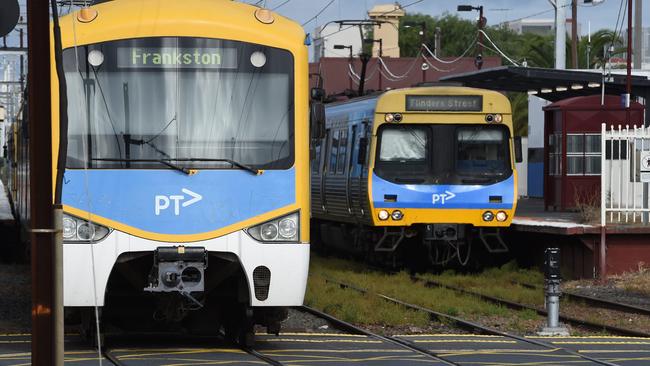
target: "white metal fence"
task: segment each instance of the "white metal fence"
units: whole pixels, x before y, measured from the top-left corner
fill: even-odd
[[[606,124],[602,123],[601,146],[601,224],[629,224],[646,225],[650,224],[648,217],[650,213],[648,191],[650,179],[650,127],[612,126],[608,131]]]

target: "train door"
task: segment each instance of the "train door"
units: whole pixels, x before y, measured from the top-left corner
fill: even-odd
[[[355,160],[355,151],[352,147],[358,146],[357,140],[358,136],[357,130],[359,125],[353,123],[351,127],[351,132],[349,140],[349,145],[347,149],[349,151],[348,158],[346,162],[347,167],[346,180],[346,196],[348,213],[351,217],[355,217],[353,203],[351,181],[356,171],[357,163]]]
[[[355,172],[351,190],[352,194],[353,208],[355,215],[358,219],[362,219],[366,213],[364,208],[367,200],[366,195],[367,190],[366,181],[363,177],[367,174],[368,148],[368,120],[363,120],[358,126],[358,134],[357,141],[355,144],[356,155],[352,163]]]
[[[320,170],[320,187],[319,194],[320,198],[321,206],[323,213],[327,213],[327,206],[325,190],[326,188],[326,178],[329,160],[331,159],[330,154],[332,143],[332,131],[327,128],[325,137],[322,144],[321,158],[322,164]]]
[[[322,151],[325,140],[317,139],[313,144],[313,160],[311,161],[310,184],[311,206],[312,214],[321,212],[322,208],[321,188],[322,170]]]

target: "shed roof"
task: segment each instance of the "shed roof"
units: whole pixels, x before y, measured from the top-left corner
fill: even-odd
[[[626,109],[621,106],[621,101],[620,96],[612,95],[606,95],[604,99],[604,105],[601,105],[601,95],[592,95],[590,96],[581,96],[564,99],[553,103],[544,107],[544,110],[562,109],[581,110],[622,110]],[[645,107],[641,104],[633,101],[631,103],[631,108],[641,110]]]
[[[447,81],[460,82],[467,86],[497,90],[519,92],[533,92],[539,97],[551,101],[556,101],[572,97],[599,94],[601,90],[603,75],[597,71],[566,70],[515,66],[502,66],[481,70],[442,77],[440,81]],[[619,95],[626,92],[626,75],[612,74],[605,82],[605,90],[607,94]],[[650,81],[645,76],[632,76],[632,95],[646,97],[650,96]]]

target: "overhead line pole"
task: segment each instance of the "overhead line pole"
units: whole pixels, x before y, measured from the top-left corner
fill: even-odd
[[[62,365],[63,353],[61,338],[56,325],[59,313],[56,305],[55,244],[55,236],[58,230],[55,225],[53,195],[51,99],[50,94],[51,89],[50,36],[50,21],[49,2],[40,0],[27,0],[28,28],[28,119],[30,139],[29,147],[30,157],[30,228],[31,252],[32,294],[32,334],[31,343],[32,365],[43,366]]]
[[[577,0],[572,0],[572,50],[571,48],[572,56],[572,69],[578,69],[578,41],[577,18]]]
[[[632,88],[631,85],[631,78],[632,56],[632,21],[632,17],[633,11],[632,0],[627,0],[628,8],[628,14],[627,18],[628,22],[627,39],[627,66],[626,91],[627,95],[626,100],[626,108],[628,108],[628,117],[629,115],[630,101]],[[629,123],[629,117],[628,120]]]
[[[638,51],[633,54],[633,56],[635,69],[642,69],[642,39],[643,35],[642,20],[642,0],[635,0],[635,6],[634,13],[635,11],[634,30],[634,49]]]

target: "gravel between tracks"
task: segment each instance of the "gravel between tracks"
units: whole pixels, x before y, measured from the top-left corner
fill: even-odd
[[[650,297],[632,292],[616,287],[611,283],[604,285],[597,285],[590,283],[586,283],[583,281],[575,281],[577,282],[567,283],[565,287],[566,291],[582,295],[595,297],[597,298],[650,309]]]
[[[6,264],[2,263],[0,266],[0,272],[3,277],[3,284],[0,288],[0,332],[6,333],[9,332],[29,332],[31,328],[31,275],[29,265],[19,264]]]
[[[293,309],[289,309],[288,318],[282,322],[282,332],[288,332],[331,333],[346,333],[338,329],[326,320],[306,312]]]

